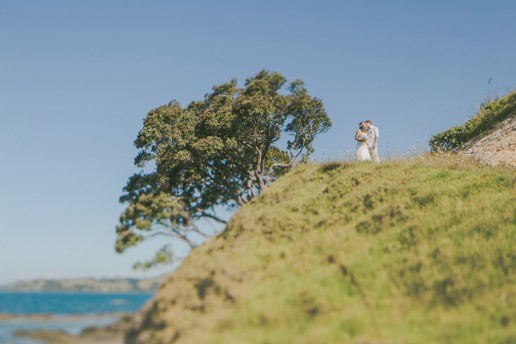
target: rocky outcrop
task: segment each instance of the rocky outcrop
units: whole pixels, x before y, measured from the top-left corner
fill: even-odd
[[[15,333],[17,337],[25,337],[30,338],[38,342],[57,344],[119,344],[123,343],[124,332],[127,331],[132,321],[133,316],[129,314],[110,314],[119,318],[119,320],[105,327],[89,327],[85,329],[78,335],[73,335],[67,332],[60,330],[36,330],[30,331],[20,330]],[[52,322],[59,321],[69,321],[71,322],[83,319],[87,317],[91,317],[91,315],[73,315],[63,316],[41,315],[33,315],[29,316],[12,316],[6,319],[28,322],[35,321],[43,322],[44,321]],[[100,317],[103,315],[96,315]]]
[[[460,155],[478,160],[492,166],[501,165],[516,167],[516,113],[500,123],[491,131],[487,135],[483,135],[474,139],[467,143],[457,148],[456,152]]]

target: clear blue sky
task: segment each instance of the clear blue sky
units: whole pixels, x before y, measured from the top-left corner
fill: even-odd
[[[132,262],[148,257],[161,243],[158,239],[120,256],[114,252],[114,227],[123,208],[117,202],[128,176],[137,170],[132,164],[136,151],[132,144],[148,110],[177,98],[183,104],[202,97],[213,85],[237,77],[240,81],[264,68],[282,73],[290,80],[302,78],[311,94],[323,100],[334,124],[332,129],[316,142],[319,157],[337,157],[355,146],[353,136],[359,120],[371,119],[379,126],[381,135],[380,153],[385,155],[387,141],[391,152],[406,153],[414,146],[423,148],[431,135],[467,120],[488,94],[487,81],[492,76],[491,93],[501,95],[516,87],[516,1],[304,1],[298,0],[220,1],[30,1],[0,0],[0,283],[36,277],[111,276],[140,275],[131,269]]]

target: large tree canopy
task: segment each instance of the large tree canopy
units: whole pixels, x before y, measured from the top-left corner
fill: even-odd
[[[310,96],[300,80],[293,81],[284,91],[286,80],[281,74],[263,70],[253,77],[246,79],[244,87],[238,87],[235,79],[216,86],[201,101],[194,101],[185,107],[174,101],[150,111],[144,120],[144,125],[134,143],[139,151],[134,163],[141,168],[150,165],[151,172],[142,171],[130,177],[120,201],[128,204],[117,227],[117,251],[121,252],[150,236],[165,235],[177,238],[191,246],[195,245],[191,238],[192,233],[202,234],[195,225],[195,220],[203,218],[224,222],[215,212],[216,207],[223,206],[230,208],[242,205],[268,188],[273,181],[301,161],[306,160],[313,151],[313,142],[317,134],[327,131],[331,124],[321,100]],[[156,262],[168,261],[161,250]]]

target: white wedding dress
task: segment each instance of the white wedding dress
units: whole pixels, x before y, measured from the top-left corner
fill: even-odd
[[[356,157],[358,161],[371,161],[371,156],[368,149],[366,141],[362,142],[358,141],[357,144]],[[359,134],[359,136],[360,140],[366,140],[367,138],[367,134],[363,133]]]

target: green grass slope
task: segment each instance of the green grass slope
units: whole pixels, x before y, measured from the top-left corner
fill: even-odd
[[[268,192],[240,209],[230,222],[225,232],[192,252],[179,269],[166,280],[151,303],[139,314],[126,338],[127,343],[437,343],[516,343],[516,171],[508,168],[490,168],[456,158],[420,157],[408,160],[388,162],[376,165],[365,163],[335,163],[302,166],[276,182]]]

